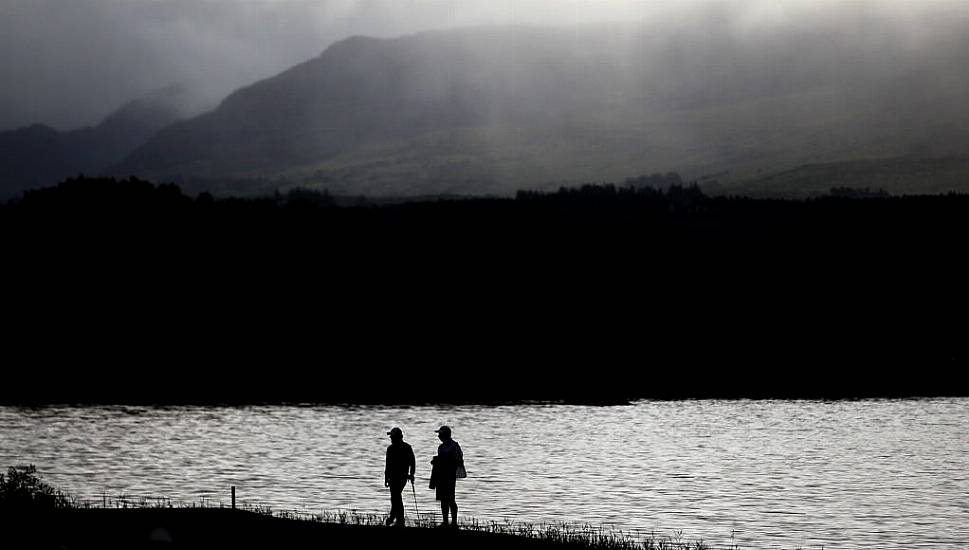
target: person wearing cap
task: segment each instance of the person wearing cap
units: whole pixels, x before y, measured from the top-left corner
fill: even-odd
[[[395,427],[386,433],[390,436],[391,444],[387,449],[385,472],[385,487],[390,487],[391,497],[391,513],[384,523],[388,526],[396,522],[397,527],[404,527],[404,510],[402,496],[402,492],[408,480],[413,484],[415,469],[415,457],[411,446],[403,441],[403,435],[400,427]]]
[[[440,527],[449,527],[457,528],[457,507],[455,497],[455,489],[458,467],[463,465],[463,453],[459,444],[451,438],[451,430],[449,426],[443,425],[435,431],[442,442],[439,446],[437,456],[432,459],[433,468],[432,477],[437,500],[441,502],[443,521]],[[448,520],[449,510],[451,518],[450,525]]]

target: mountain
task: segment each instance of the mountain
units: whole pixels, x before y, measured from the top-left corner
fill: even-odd
[[[334,44],[317,57],[228,95],[215,110],[165,128],[112,169],[113,173],[187,182],[239,181],[233,192],[247,193],[246,182],[258,181],[325,189],[341,194],[399,195],[443,193],[508,193],[520,188],[612,180],[645,173],[676,171],[691,179],[720,172],[724,184],[807,165],[895,157],[942,158],[963,155],[969,142],[969,37],[960,21],[942,24],[916,42],[904,37],[893,20],[866,12],[851,24],[805,26],[741,33],[712,14],[705,20],[663,25],[600,25],[563,28],[489,27],[428,32],[391,39],[353,37]]]
[[[131,101],[112,113],[96,126],[65,132],[59,132],[45,125],[37,124],[10,131],[0,132],[0,197],[10,196],[29,188],[54,184],[66,177],[82,173],[98,173],[115,164],[159,130],[184,117],[183,99],[187,92],[178,86],[157,91],[145,97]]]
[[[883,192],[893,195],[942,194],[950,192],[969,193],[969,156],[924,158],[912,156],[881,159],[871,159],[802,165],[795,168],[725,185],[714,179],[699,182],[705,191],[715,194],[738,195],[760,198],[803,198],[830,194],[833,189],[845,189],[866,190],[873,193]]]

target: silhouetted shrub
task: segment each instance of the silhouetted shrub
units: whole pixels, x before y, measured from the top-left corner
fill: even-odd
[[[60,491],[55,489],[42,481],[36,476],[36,469],[34,465],[10,467],[5,476],[0,472],[0,509],[4,508],[21,510],[26,509],[49,509],[69,507],[71,503],[70,499]]]

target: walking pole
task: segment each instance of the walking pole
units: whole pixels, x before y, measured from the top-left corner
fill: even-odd
[[[414,487],[414,483],[412,478],[411,483],[412,487],[412,491],[415,503],[415,513],[417,516],[418,524],[420,520],[419,508],[418,510],[416,495],[416,490]]]

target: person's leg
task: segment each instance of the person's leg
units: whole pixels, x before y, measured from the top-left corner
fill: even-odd
[[[457,527],[457,518],[458,508],[456,504],[456,500],[452,499],[449,504],[450,509],[451,513],[451,522],[452,526]]]
[[[393,521],[397,521],[398,525],[403,526],[404,518],[402,495],[402,487],[398,485],[394,484],[391,487],[391,499],[392,503],[391,516],[388,520],[388,525]]]
[[[448,525],[448,520],[449,504],[446,499],[442,498],[441,501],[441,506],[442,516],[443,520],[441,525]]]
[[[388,516],[383,523],[388,526],[392,524],[394,520],[395,506],[396,506],[395,499],[395,493],[392,487],[390,488],[391,504],[391,508],[390,512]]]
[[[402,526],[404,521],[404,512],[403,508],[402,495],[400,491],[395,491],[395,511],[394,516],[396,521],[398,525]]]

